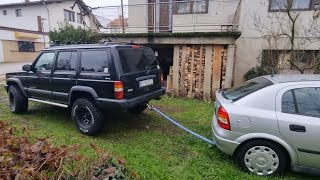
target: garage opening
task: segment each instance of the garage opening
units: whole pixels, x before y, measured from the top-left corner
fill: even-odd
[[[154,45],[148,44],[144,46],[147,46],[153,49],[157,57],[157,59],[159,63],[163,73],[164,84],[166,87],[167,81],[167,76],[169,75],[170,71],[170,67],[173,66],[173,62],[174,46],[172,45]]]

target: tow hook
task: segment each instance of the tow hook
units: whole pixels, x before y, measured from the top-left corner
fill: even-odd
[[[215,145],[215,142],[204,137],[198,134],[183,126],[179,123],[163,113],[159,110],[153,106],[148,104],[147,105],[148,109],[151,111],[157,112],[157,113],[165,119],[173,124],[179,128],[183,130],[200,139],[212,145]]]

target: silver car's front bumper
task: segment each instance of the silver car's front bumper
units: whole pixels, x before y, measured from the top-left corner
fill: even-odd
[[[223,152],[229,155],[233,155],[234,152],[239,145],[237,142],[227,139],[228,137],[232,139],[232,137],[235,135],[230,131],[228,131],[221,128],[220,127],[217,123],[216,118],[217,117],[213,116],[212,123],[212,128],[213,134],[212,134],[214,142],[215,142],[217,147]]]

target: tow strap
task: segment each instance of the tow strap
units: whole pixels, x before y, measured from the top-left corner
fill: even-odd
[[[215,145],[215,142],[208,139],[198,134],[183,126],[176,121],[171,118],[163,113],[159,110],[153,106],[148,104],[147,103],[148,108],[150,111],[154,111],[158,113],[160,115],[165,119],[174,124],[174,125],[196,137],[212,145]]]

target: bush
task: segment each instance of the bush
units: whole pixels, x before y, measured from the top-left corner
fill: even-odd
[[[91,31],[87,30],[84,29],[79,26],[77,28],[72,25],[68,23],[63,23],[65,24],[59,24],[59,28],[49,32],[49,35],[50,41],[55,42],[59,41],[62,44],[69,44],[67,43],[75,44],[79,42],[84,43],[94,43],[95,41],[92,35]]]
[[[140,179],[135,173],[128,170],[125,166],[125,161],[121,159],[115,160],[109,153],[105,153],[102,149],[91,144],[91,147],[96,151],[97,157],[96,161],[92,162],[87,158],[83,157],[77,153],[79,147],[75,145],[70,147],[63,145],[59,147],[56,147],[48,143],[47,139],[37,139],[35,143],[31,143],[31,140],[25,128],[23,130],[21,138],[15,134],[16,129],[1,121],[0,122],[0,179],[6,180],[17,179],[27,179],[25,180],[34,179]]]
[[[270,72],[266,69],[268,68],[262,67],[257,67],[250,69],[244,76],[244,77],[246,81],[260,76],[271,74],[273,72]]]

